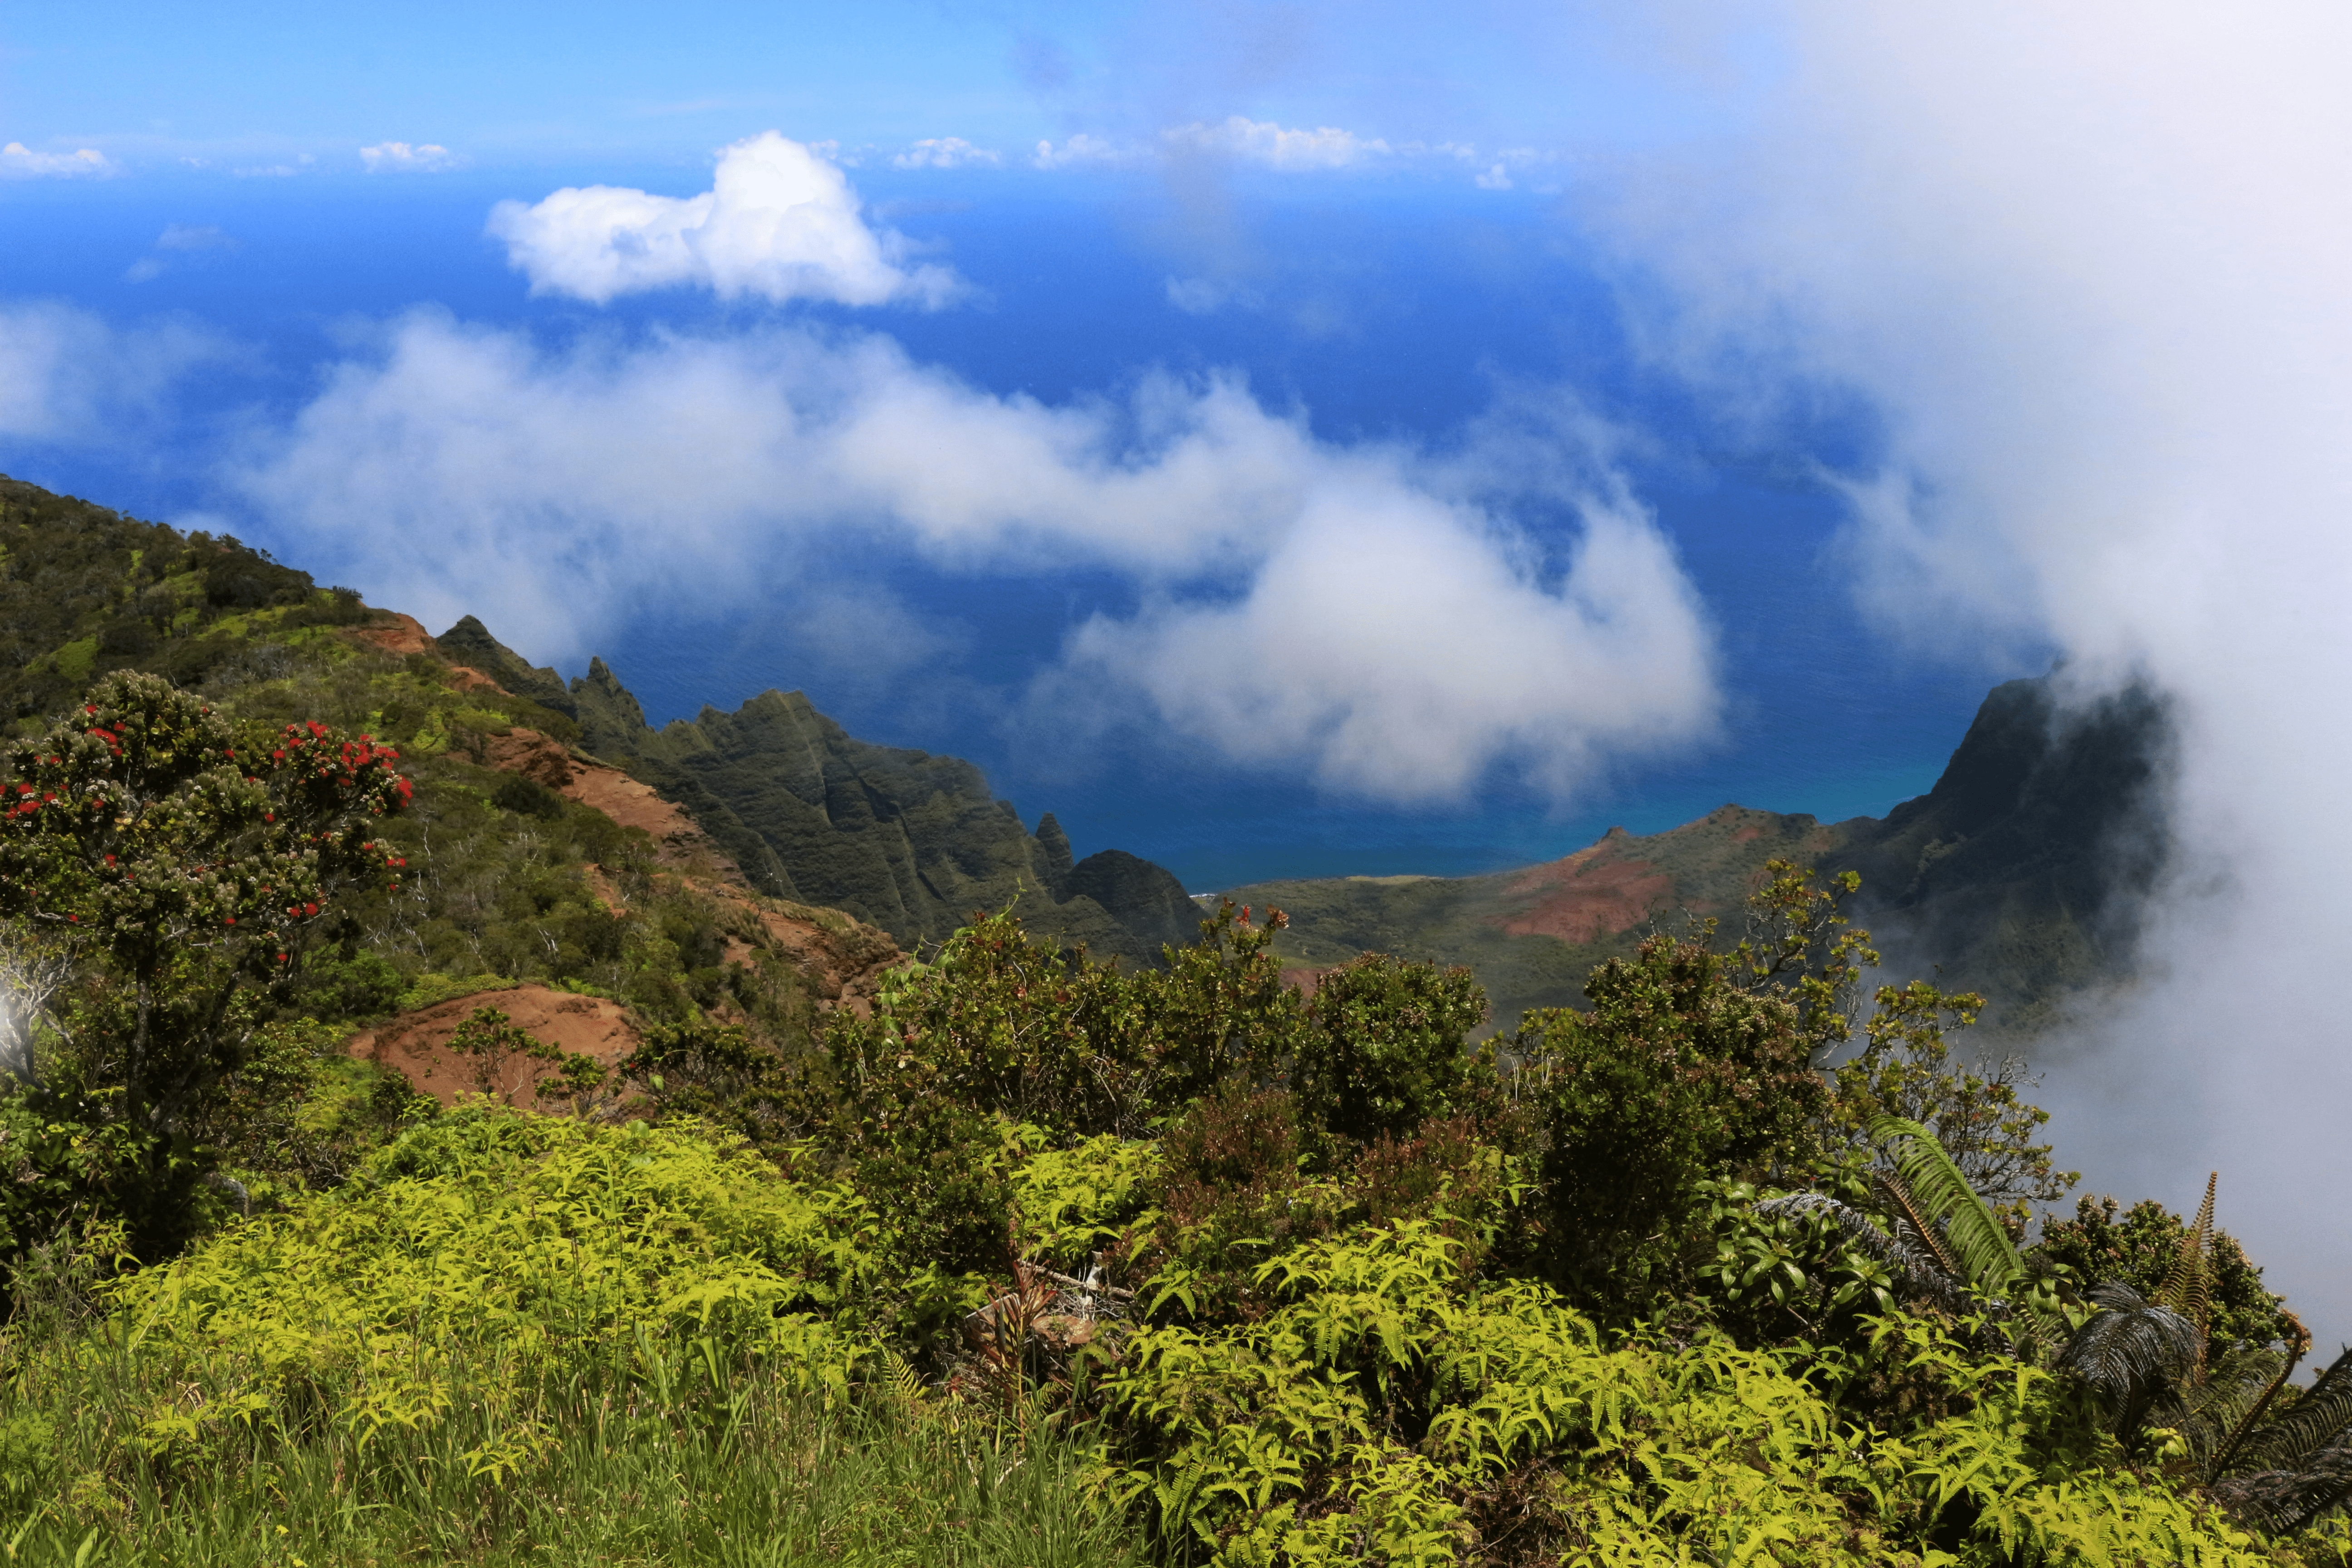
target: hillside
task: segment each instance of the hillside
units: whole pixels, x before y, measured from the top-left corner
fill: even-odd
[[[376,954],[407,982],[439,972],[589,984],[713,1001],[729,967],[772,951],[797,977],[764,1005],[798,1018],[858,988],[885,952],[941,940],[978,909],[1014,906],[1032,931],[1143,963],[1192,936],[1200,910],[1165,869],[1115,849],[1077,860],[1050,813],[1031,831],[969,762],[857,741],[799,693],[774,692],[656,729],[602,658],[572,682],[530,664],[470,616],[438,636],[230,539],[179,531],[0,479],[0,701],[21,731],[111,668],[152,668],[237,709],[348,718],[400,744],[427,787],[418,839],[437,833],[427,910],[370,916]],[[1312,973],[1371,949],[1472,967],[1507,1028],[1528,1007],[1575,1004],[1593,963],[1628,952],[1653,922],[1732,911],[1774,857],[1863,875],[1858,910],[1895,963],[1988,993],[1994,1030],[2030,1035],[2072,991],[2127,972],[2139,900],[2161,862],[2143,806],[2167,743],[2163,712],[2143,693],[2062,716],[2046,679],[2010,682],[1992,692],[1933,790],[1881,818],[1830,824],[1729,805],[1671,831],[1638,838],[1619,830],[1557,861],[1466,879],[1340,879],[1256,884],[1231,890],[1235,900],[1290,914],[1280,951],[1294,969]],[[592,920],[680,896],[697,901],[654,969],[702,979],[673,994],[629,967]],[[585,835],[535,831],[552,800],[587,810]],[[642,833],[641,860],[599,861],[614,834]],[[519,851],[556,877],[520,874]]]
[[[552,669],[532,668],[469,616],[436,640],[444,651],[576,721],[585,751],[620,764],[687,809],[763,893],[845,910],[889,933],[904,946],[942,941],[978,910],[1014,906],[1031,931],[1139,962],[1157,962],[1162,944],[1183,944],[1197,935],[1198,912],[1171,872],[1120,850],[1104,850],[1075,863],[1068,839],[1049,812],[1031,834],[1012,805],[994,796],[980,769],[961,759],[862,742],[816,710],[803,693],[764,692],[730,713],[706,707],[697,718],[651,729],[637,700],[600,658],[567,688]]]
[[[9,479],[0,479],[0,695],[16,733],[36,733],[99,675],[126,668],[160,673],[239,717],[337,722],[395,745],[416,786],[413,807],[386,830],[413,868],[400,891],[356,899],[333,944],[304,967],[299,1004],[325,1019],[362,1020],[498,986],[533,984],[611,996],[652,1023],[707,1015],[744,1025],[778,1050],[805,1051],[826,1008],[866,1005],[879,971],[900,955],[889,935],[842,911],[772,896],[753,887],[693,819],[639,781],[578,749],[579,728],[542,686],[446,653],[410,617],[374,608],[232,539],[184,533]]]
[[[1731,917],[1774,858],[1863,878],[1853,916],[1874,931],[1894,971],[1937,972],[1946,987],[1986,994],[1988,1029],[2023,1037],[2047,1024],[2069,994],[2128,973],[2141,901],[2161,868],[2162,842],[2148,806],[2169,738],[2162,707],[2142,690],[2108,698],[2083,713],[2062,710],[2045,678],[2008,682],[1991,691],[1933,790],[1881,817],[1833,823],[1728,805],[1669,831],[1637,838],[1620,828],[1559,860],[1473,878],[1345,878],[1259,883],[1230,890],[1236,901],[1284,909],[1292,922],[1278,944],[1286,961],[1303,972],[1323,970],[1369,949],[1472,968],[1490,995],[1494,1026],[1508,1029],[1528,1008],[1580,1004],[1584,978],[1598,962],[1629,953],[1654,924],[1678,929],[1685,915]]]

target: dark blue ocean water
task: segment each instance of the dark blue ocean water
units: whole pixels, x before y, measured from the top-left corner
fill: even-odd
[[[1391,184],[1172,194],[1145,185],[1002,174],[955,180],[857,172],[875,210],[978,286],[980,301],[958,310],[833,318],[897,337],[912,354],[996,392],[1024,391],[1049,402],[1121,390],[1145,371],[1241,370],[1269,406],[1304,409],[1319,437],[1445,445],[1505,390],[1570,386],[1594,411],[1645,434],[1631,467],[1640,495],[1670,532],[1718,628],[1728,714],[1715,742],[1607,778],[1564,810],[1507,775],[1454,805],[1404,811],[1322,792],[1302,775],[1243,769],[1146,724],[1078,736],[1021,707],[1020,694],[1076,621],[1132,605],[1130,586],[1101,572],[990,576],[926,567],[899,554],[836,558],[836,579],[884,573],[898,596],[951,636],[953,651],[885,680],[806,659],[760,609],[701,619],[663,609],[608,633],[601,650],[658,721],[777,688],[801,688],[856,735],[972,758],[1029,821],[1054,810],[1081,854],[1114,845],[1164,862],[1197,890],[1282,875],[1474,872],[1567,853],[1613,824],[1654,832],[1728,802],[1834,818],[1878,812],[1931,784],[1990,681],[2025,671],[1994,655],[1958,664],[1906,657],[1858,618],[1836,544],[1843,514],[1813,466],[1867,456],[1867,413],[1830,401],[1762,441],[1629,350],[1624,311],[1643,285],[1595,262],[1560,201]],[[203,512],[301,565],[306,541],[277,537],[217,488],[214,466],[244,433],[289,420],[368,326],[422,304],[559,344],[579,331],[728,331],[773,315],[677,291],[598,309],[529,298],[481,227],[491,202],[548,189],[478,174],[409,184],[190,177],[0,188],[0,301],[60,300],[131,331],[170,323],[226,338],[235,351],[104,445],[0,444],[0,471],[164,521]],[[1202,317],[1170,306],[1170,278],[1215,277],[1245,304]],[[699,167],[571,174],[689,195],[709,177]],[[221,242],[195,249],[154,247],[166,225],[218,230]]]

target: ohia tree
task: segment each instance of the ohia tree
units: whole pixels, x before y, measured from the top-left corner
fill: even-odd
[[[78,995],[63,1047],[49,1063],[80,1115],[133,1137],[147,1168],[133,1235],[172,1229],[170,1194],[191,1186],[203,1159],[184,1136],[243,1057],[273,993],[286,984],[339,896],[362,884],[397,888],[405,863],[378,836],[382,821],[407,806],[413,786],[396,770],[396,752],[316,722],[268,728],[236,722],[159,677],[124,670],[103,678],[78,710],[41,736],[16,743],[0,807],[0,913],[31,941],[64,944],[79,957],[90,979]]]

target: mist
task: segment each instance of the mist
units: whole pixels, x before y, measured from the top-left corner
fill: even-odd
[[[2085,1169],[2085,1189],[2192,1206],[2207,1171],[2221,1172],[2221,1217],[2326,1342],[2352,1336],[2352,1236],[2321,1200],[2352,1167],[2336,1120],[2352,1100],[2336,955],[2352,921],[2352,816],[2337,804],[2352,757],[2352,712],[2340,689],[2352,663],[2352,302],[2347,300],[2352,106],[2340,88],[2352,15],[2309,3],[2238,9],[2097,3],[2063,9],[1997,4],[1787,6],[1770,95],[1753,132],[1621,167],[1604,221],[1627,264],[1667,281],[1653,352],[1726,400],[1765,410],[1827,385],[1860,390],[1883,421],[1872,459],[1838,476],[1854,503],[1844,553],[1864,608],[1893,639],[1946,656],[2045,637],[2063,648],[2078,700],[2144,678],[2173,703],[2179,759],[2164,791],[2171,854],[2145,920],[2139,984],[2089,1007],[2038,1050],[2062,1162]]]

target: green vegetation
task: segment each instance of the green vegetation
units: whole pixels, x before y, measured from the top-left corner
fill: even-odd
[[[1306,994],[1283,977],[1284,917],[1223,906],[1151,966],[1108,962],[1025,930],[1014,905],[978,916],[853,996],[773,930],[798,921],[851,970],[896,951],[846,917],[763,900],[499,763],[583,732],[533,680],[489,689],[431,655],[386,653],[363,605],[338,623],[257,601],[217,552],[165,575],[221,574],[226,599],[187,625],[223,650],[192,690],[107,663],[102,584],[41,633],[91,680],[58,723],[27,727],[0,811],[6,1083],[1,1089],[0,1552],[37,1563],[962,1563],[997,1564],[2246,1564],[2347,1562],[2352,1354],[2296,1385],[2306,1336],[2213,1218],[2094,1201],[2034,1240],[2029,1214],[2071,1187],[2011,1066],[1967,1067],[1951,1046],[1980,1002],[1927,984],[1870,986],[1877,955],[1844,916],[1855,883],[1775,861],[1739,927],[1649,931],[1587,973],[1576,999],[1486,1037],[1486,997],[1464,970],[1350,953]],[[357,1026],[518,981],[614,997],[639,1021],[636,1048],[609,1063],[562,1054],[492,1005],[466,1004],[450,1046],[514,1100],[513,1067],[552,1067],[523,1105],[481,1094],[448,1110],[342,1049]],[[121,571],[182,557],[141,534]]]

